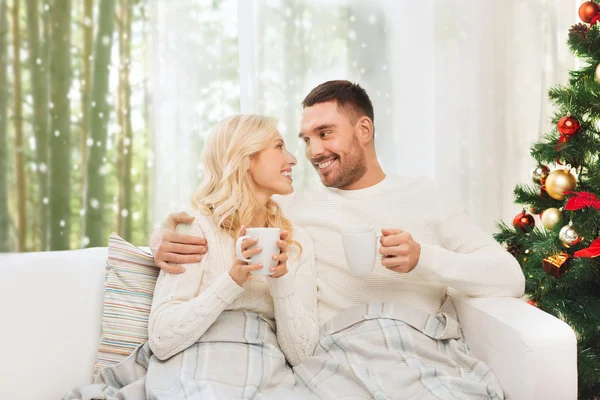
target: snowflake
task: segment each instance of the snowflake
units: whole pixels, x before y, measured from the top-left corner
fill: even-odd
[[[96,102],[94,101],[91,102],[91,107],[94,108],[96,107]]]
[[[133,218],[135,221],[139,220],[140,216],[139,211],[138,213],[137,211],[133,213]]]
[[[84,20],[84,25],[88,27],[92,26],[92,20],[88,17],[87,16]]]
[[[129,213],[127,209],[122,209],[120,215],[121,213],[121,216],[125,218],[126,217],[130,214]]]
[[[86,213],[86,212],[85,208],[81,208],[79,212],[80,216],[84,216]]]
[[[43,204],[48,204],[49,200],[48,197],[44,197],[42,200]]]
[[[107,35],[103,35],[101,41],[104,46],[108,46],[110,44],[111,40],[111,38]]]
[[[353,15],[351,15],[349,19],[351,21],[349,22],[354,22],[356,21],[356,17]]]
[[[65,221],[63,220],[62,219],[59,223],[60,226],[63,227],[65,226]]]
[[[54,131],[54,136],[57,137],[60,135],[60,132],[57,130]]]
[[[87,246],[90,242],[90,241],[89,237],[85,236],[82,239],[82,246]]]
[[[101,147],[102,143],[101,141],[97,141],[96,144],[97,147]]]
[[[134,189],[136,193],[137,193],[141,192],[142,188],[143,187],[139,184],[136,184]]]
[[[87,146],[89,147],[93,146],[94,141],[93,140],[92,138],[88,138],[86,141]]]
[[[37,58],[36,60],[36,64],[39,65],[41,65],[41,61],[42,62],[40,58]]]
[[[49,102],[49,109],[53,109],[54,107],[54,103],[53,102]]]
[[[368,18],[368,22],[371,24],[376,24],[377,20],[378,19],[374,16],[376,15],[370,15]]]
[[[108,172],[108,166],[109,165],[105,164],[101,166],[99,170],[99,174],[103,176],[107,174]]]
[[[97,199],[93,198],[90,200],[90,204],[92,208],[97,209],[99,208],[100,204],[100,203]]]

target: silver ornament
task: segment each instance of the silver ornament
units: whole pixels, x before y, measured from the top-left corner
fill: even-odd
[[[559,233],[559,237],[562,242],[564,246],[568,248],[575,244],[579,243],[580,237],[578,233],[573,229],[571,224],[563,226]]]
[[[533,182],[538,185],[542,185],[550,172],[550,170],[546,165],[542,165],[540,164],[530,170],[530,176]]]

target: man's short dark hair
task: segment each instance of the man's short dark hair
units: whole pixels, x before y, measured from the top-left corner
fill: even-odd
[[[303,108],[310,107],[316,104],[335,101],[339,107],[351,112],[354,117],[350,120],[355,120],[363,116],[368,116],[374,124],[374,115],[373,106],[369,97],[365,90],[359,84],[344,80],[332,80],[321,84],[314,88],[305,98],[302,103]]]

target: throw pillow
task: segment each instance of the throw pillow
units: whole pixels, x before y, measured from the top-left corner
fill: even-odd
[[[104,366],[116,364],[126,358],[140,344],[148,340],[148,322],[155,284],[160,270],[155,265],[151,254],[135,246],[113,233],[109,237],[108,252],[107,273],[104,298],[101,336],[94,371],[94,375]]]

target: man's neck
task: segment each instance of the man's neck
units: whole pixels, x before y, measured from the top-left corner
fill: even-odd
[[[366,172],[360,179],[348,186],[340,189],[343,190],[358,190],[367,188],[375,185],[381,182],[386,176],[386,175],[377,161],[373,165],[369,165]]]

